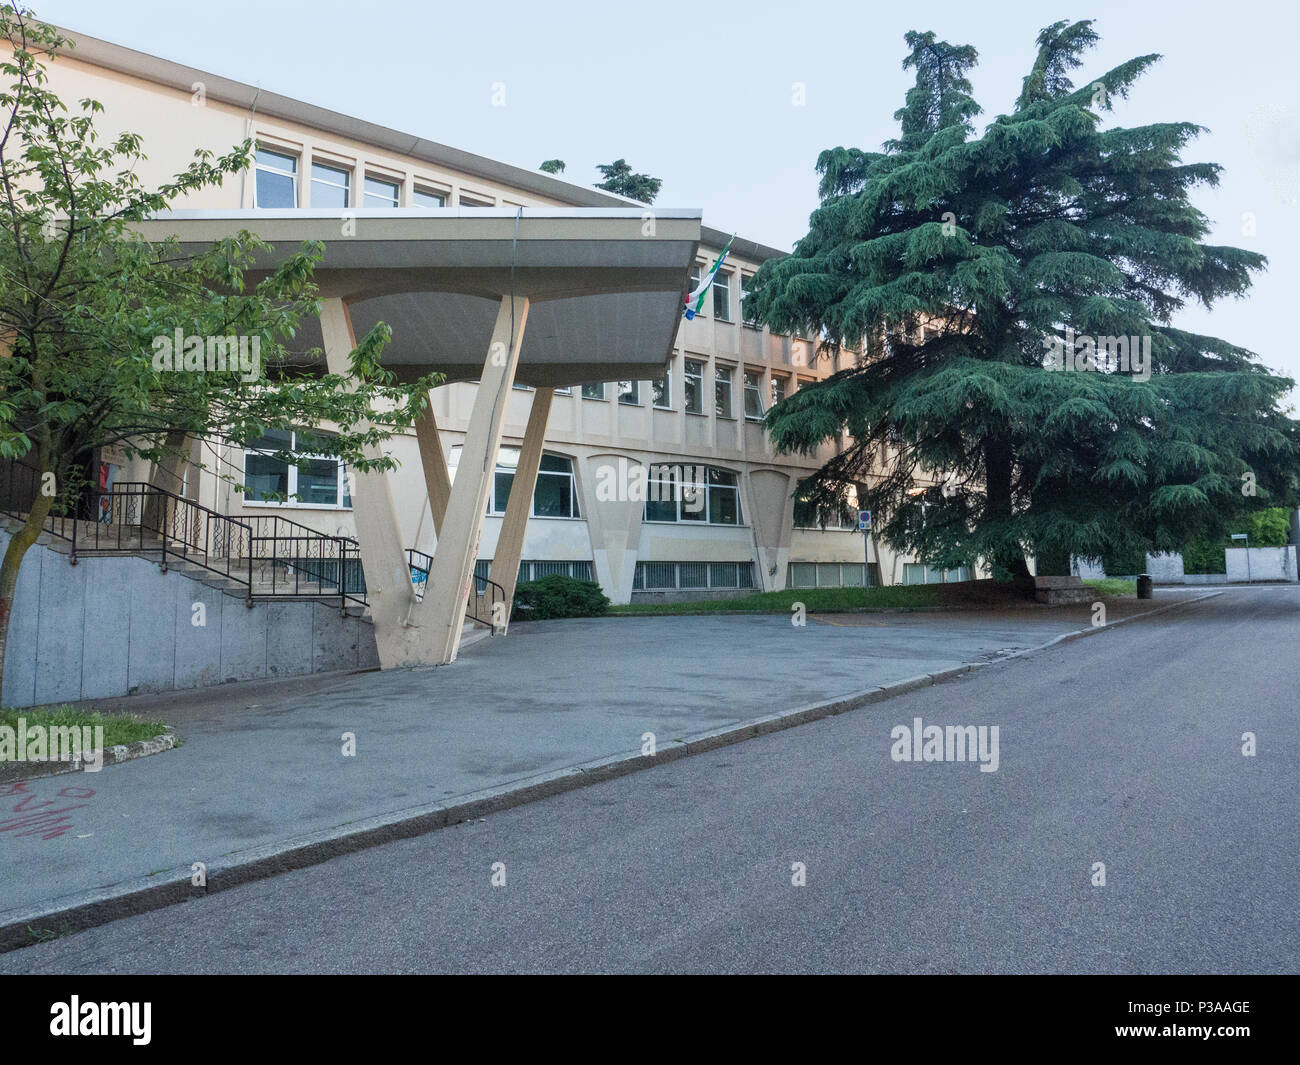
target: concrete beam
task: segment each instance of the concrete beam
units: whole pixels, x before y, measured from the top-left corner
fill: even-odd
[[[509,615],[517,580],[524,540],[542,454],[546,427],[554,393],[552,388],[538,388],[534,394],[519,459],[491,566],[490,578],[504,589],[505,617],[498,626],[494,617],[494,627],[501,634],[508,629]]]
[[[426,397],[427,405],[415,423],[415,427],[435,535],[440,537],[451,489],[451,482],[445,455],[442,448],[430,395]]]
[[[349,471],[357,534],[381,668],[390,668],[422,662],[419,634],[406,623],[416,601],[408,563],[397,520],[389,478],[386,473]],[[320,316],[324,348],[329,372],[346,376],[350,374],[349,356],[357,344],[346,304],[339,298],[322,299]],[[382,448],[372,445],[366,449],[367,458],[381,457]]]
[[[513,384],[529,308],[528,298],[503,296],[477,390],[466,436],[422,601],[412,615],[423,629],[434,664],[452,663],[457,655],[490,488],[495,471],[508,398]]]

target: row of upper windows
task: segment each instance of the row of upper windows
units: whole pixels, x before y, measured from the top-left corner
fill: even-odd
[[[244,449],[245,502],[269,506],[351,509],[352,503],[345,463],[319,454],[313,444],[329,432],[318,430],[270,430]],[[722,468],[655,464],[651,469],[643,517],[647,521],[738,525],[743,522],[737,473]],[[530,515],[534,517],[581,519],[574,459],[548,452],[541,455]],[[487,501],[487,514],[504,515],[520,458],[519,448],[501,447]],[[454,482],[463,446],[453,444],[448,459],[449,475]],[[276,456],[291,453],[291,462]]]
[[[777,404],[788,395],[792,381],[790,377],[773,373],[770,380],[769,400],[765,405],[762,371],[745,369],[743,373],[743,411],[746,419],[761,420],[769,408]],[[686,413],[704,415],[706,366],[705,361],[687,358],[684,362],[684,404]],[[713,400],[715,417],[734,419],[734,395],[736,367],[715,362],[713,373]],[[673,410],[672,371],[671,366],[663,376],[649,382],[652,404],[657,409]],[[621,381],[614,384],[615,393],[620,404],[638,406],[642,404],[641,381]],[[582,385],[581,394],[584,399],[606,400],[606,386],[603,382]],[[811,379],[794,378],[795,390],[812,383]]]
[[[309,205],[314,208],[341,209],[352,207],[401,207],[404,182],[384,174],[374,174],[363,171],[360,189],[354,188],[355,168],[332,162],[312,160],[306,198],[302,193],[301,157],[286,150],[274,149],[258,145],[255,156],[255,205],[260,208],[296,208]],[[416,182],[411,189],[409,207],[443,207],[448,205],[448,192]],[[494,203],[462,194],[459,198],[459,206],[492,207]]]

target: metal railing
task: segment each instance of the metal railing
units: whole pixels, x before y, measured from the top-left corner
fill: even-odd
[[[127,554],[157,558],[165,571],[169,560],[180,560],[238,584],[247,600],[291,597],[334,600],[366,606],[358,542],[349,537],[325,534],[278,516],[247,516],[240,518],[223,515],[192,500],[141,482],[122,482],[105,491],[88,488],[79,499],[62,507],[72,513],[47,515],[40,530],[68,544],[71,565],[81,556]],[[43,481],[41,471],[20,459],[0,463],[0,514],[25,521]]]
[[[466,600],[466,617],[488,627],[491,634],[496,635],[497,625],[495,619],[497,615],[496,604],[505,602],[505,591],[502,585],[475,571],[472,576]],[[432,555],[413,549],[406,549],[412,582],[418,598],[422,599],[432,563]]]
[[[142,482],[122,482],[105,491],[89,488],[71,506],[72,514],[51,514],[44,519],[41,531],[68,543],[71,564],[81,555],[132,554],[147,558],[156,556],[165,570],[169,559],[182,560],[240,585],[250,606],[255,599],[304,598],[368,605],[358,540],[347,536],[326,534],[279,515],[226,516],[194,501]],[[42,486],[42,471],[20,460],[0,461],[0,514],[25,521]],[[467,595],[466,616],[495,630],[496,605],[506,600],[503,586],[475,572]],[[406,553],[417,597],[422,598],[433,557],[410,548]]]

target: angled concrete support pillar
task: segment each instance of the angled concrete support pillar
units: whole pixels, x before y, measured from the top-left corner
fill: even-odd
[[[489,493],[495,470],[508,397],[513,383],[529,305],[527,297],[502,298],[471,416],[423,598],[413,614],[431,648],[432,662],[444,664],[454,661],[459,647],[466,603],[470,590]]]
[[[435,536],[440,536],[451,488],[451,483],[445,456],[442,448],[432,404],[432,396],[428,395],[426,408],[415,424],[416,433],[434,528]]]
[[[382,472],[367,473],[349,471],[352,475],[352,496],[357,533],[371,614],[382,668],[413,664],[421,661],[417,631],[407,625],[408,616],[416,601],[410,577],[409,565],[401,538],[388,475]],[[349,356],[357,344],[346,304],[339,298],[321,300],[321,324],[327,367],[331,373],[345,375],[350,372]],[[367,458],[380,457],[382,448],[374,446],[367,449]]]
[[[534,394],[520,454],[490,572],[491,579],[504,588],[505,616],[498,631],[503,633],[508,627],[509,615],[517,580],[526,529],[533,499],[553,393],[552,388],[538,388]]]

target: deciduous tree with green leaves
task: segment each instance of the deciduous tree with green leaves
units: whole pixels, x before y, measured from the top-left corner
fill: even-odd
[[[1064,572],[1068,557],[1176,549],[1192,537],[1217,537],[1245,510],[1294,502],[1300,435],[1282,403],[1293,382],[1262,367],[1253,353],[1222,339],[1193,333],[1171,324],[1180,308],[1244,295],[1266,259],[1255,252],[1207,243],[1210,221],[1190,200],[1196,187],[1217,184],[1220,166],[1182,158],[1201,127],[1183,120],[1128,128],[1107,122],[1107,113],[1159,56],[1141,55],[1076,87],[1070,77],[1097,38],[1090,21],[1055,23],[1040,32],[1036,57],[1013,108],[976,133],[977,105],[967,76],[977,51],[912,31],[904,66],[917,76],[897,117],[901,132],[878,153],[840,147],[823,152],[817,162],[821,202],[791,256],[765,263],[747,287],[746,316],[775,330],[821,338],[821,353],[862,349],[856,364],[792,395],[769,412],[766,425],[780,451],[809,453],[849,431],[853,441],[803,486],[811,502],[837,502],[854,485],[886,542],[942,567],[984,558],[999,577],[1028,575],[1027,558],[1037,556],[1040,572]],[[1052,365],[1097,370],[1081,354],[1120,337],[1150,345],[1150,363],[1102,372],[1053,372]]]
[[[75,506],[80,476],[96,448],[115,444],[172,471],[191,457],[196,442],[212,451],[254,440],[270,429],[329,426],[337,431],[318,440],[315,448],[362,471],[395,467],[391,456],[367,457],[367,450],[413,425],[435,377],[401,385],[378,362],[390,330],[379,323],[352,352],[350,375],[319,374],[296,368],[320,361],[311,353],[291,350],[302,319],[318,313],[312,272],[322,253],[319,246],[304,246],[250,285],[248,274],[267,246],[247,232],[222,240],[200,255],[183,254],[174,242],[147,242],[131,225],[166,208],[189,192],[212,186],[247,167],[252,148],[248,142],[219,157],[201,150],[183,173],[154,191],[144,188],[136,172],[144,156],[139,136],[127,132],[103,144],[95,132],[99,103],[85,99],[70,109],[49,87],[45,62],[68,43],[55,30],[11,6],[0,7],[0,31],[10,47],[0,63],[0,405],[0,459],[32,470],[40,485],[0,564],[0,682],[13,598],[22,560],[49,516]],[[245,367],[213,372],[203,362],[174,369],[155,359],[155,338],[172,338],[178,329],[187,337],[246,337],[259,342],[260,358],[250,374]],[[237,476],[216,463],[216,475],[237,481]]]

